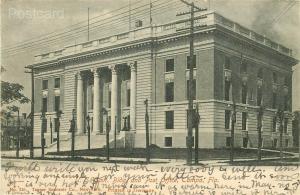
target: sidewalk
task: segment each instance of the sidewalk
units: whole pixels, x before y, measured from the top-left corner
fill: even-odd
[[[229,159],[219,159],[215,160],[199,160],[199,165],[212,165],[210,166],[219,165],[229,165]],[[141,163],[146,161],[145,158],[117,157],[110,157],[110,162],[117,161],[126,162],[131,163],[129,162]],[[183,165],[186,163],[185,159],[155,159],[151,158],[151,163],[170,163],[179,165]],[[81,160],[77,160],[77,162],[84,161],[84,159],[89,160],[99,160],[99,163],[106,163],[106,156],[75,156],[83,159]],[[47,149],[45,149],[45,159],[47,159],[47,161],[51,161],[51,159],[55,160],[56,159],[70,159],[70,156],[62,155],[48,155],[47,153]],[[1,157],[14,158],[16,157],[16,151],[1,151]],[[19,154],[20,158],[20,159],[25,158],[29,158],[30,156],[30,150],[20,150]],[[38,149],[34,149],[34,157],[40,159],[41,155],[41,150],[39,147]],[[299,157],[299,153],[287,152],[283,151],[285,152],[282,153],[292,155],[287,158],[295,158]],[[234,161],[241,162],[252,161],[257,159],[255,159],[235,158]],[[272,160],[278,160],[281,158],[279,157],[266,157],[261,159],[263,160],[261,161]],[[263,150],[273,152],[277,152],[279,153],[281,151],[267,149],[263,149]],[[256,148],[251,148],[254,149]]]

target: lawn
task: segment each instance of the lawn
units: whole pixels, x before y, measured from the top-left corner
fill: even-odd
[[[184,148],[165,148],[151,147],[150,154],[151,158],[160,159],[186,159],[187,150]],[[215,160],[228,159],[230,154],[230,148],[224,148],[222,149],[199,149],[198,156],[199,154],[199,160]],[[121,148],[116,150],[114,149],[110,149],[110,156],[113,157],[139,158],[145,158],[146,152],[145,148],[141,148],[127,149]],[[257,151],[252,149],[236,148],[234,154],[234,158],[246,159],[250,159],[257,158]],[[106,157],[106,148],[98,148],[100,149],[82,150],[75,150],[75,156],[87,156]],[[266,151],[262,151],[262,157],[279,157],[279,153],[275,152]],[[70,155],[70,151],[64,151],[58,153],[52,151],[46,154],[67,156]],[[194,157],[194,150],[193,155]]]

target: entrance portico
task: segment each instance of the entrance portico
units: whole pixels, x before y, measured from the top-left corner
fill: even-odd
[[[77,105],[77,134],[85,134],[85,118],[88,114],[87,103],[89,100],[92,105],[92,132],[95,134],[101,134],[105,128],[105,118],[103,118],[102,108],[107,109],[110,120],[110,128],[112,133],[117,132],[117,133],[126,128],[121,128],[122,125],[131,124],[126,129],[135,130],[136,124],[136,70],[137,72],[136,62],[130,62],[130,63],[114,65],[103,67],[95,68],[78,72],[76,76],[77,80],[76,107]],[[92,85],[93,93],[92,98],[87,98],[87,95],[91,95],[91,93],[87,93],[87,88],[83,83],[91,83]],[[86,79],[92,79],[92,82],[86,82]],[[86,76],[90,74],[93,76]],[[124,118],[124,112],[126,116]]]

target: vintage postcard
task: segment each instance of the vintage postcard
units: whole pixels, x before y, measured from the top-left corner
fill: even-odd
[[[300,38],[299,34],[300,20],[300,1],[294,0],[74,0],[1,0],[1,183],[0,194],[82,195],[89,194],[149,194],[258,195],[300,195],[299,141],[300,121]]]

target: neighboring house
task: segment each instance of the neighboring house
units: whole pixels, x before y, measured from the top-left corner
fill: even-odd
[[[20,128],[18,132],[18,117],[16,116],[11,116],[9,119],[1,118],[1,150],[5,150],[14,149],[16,148],[17,140],[17,136],[19,132],[20,142],[20,149],[22,149],[29,148],[30,130],[31,130],[30,123],[30,118],[26,117],[28,118],[25,119],[20,116]]]
[[[40,146],[41,124],[40,116],[43,109],[46,113],[47,121],[47,129],[45,135],[47,145],[51,144],[50,135],[50,117],[53,123],[57,123],[56,110],[62,110],[60,129],[61,141],[70,145],[70,121],[73,117],[72,110],[75,109],[76,129],[75,149],[82,149],[87,147],[87,116],[91,117],[90,124],[92,133],[91,144],[92,148],[105,146],[106,119],[111,126],[110,136],[111,142],[116,129],[118,142],[120,147],[132,146],[137,147],[145,147],[145,107],[144,102],[147,98],[149,102],[150,134],[150,142],[160,147],[186,148],[189,71],[189,30],[182,30],[189,26],[188,22],[182,20],[165,24],[137,28],[127,32],[79,44],[68,46],[59,50],[36,56],[34,64],[28,66],[37,70],[35,77],[35,111],[34,142],[35,146]],[[263,147],[279,147],[279,124],[275,117],[278,107],[285,110],[283,143],[285,147],[292,146],[292,121],[291,116],[292,76],[292,68],[298,61],[292,57],[291,50],[214,12],[208,12],[206,19],[195,18],[195,47],[194,58],[196,62],[194,68],[193,93],[194,103],[198,102],[201,117],[199,139],[199,147],[204,148],[217,148],[228,147],[230,143],[230,126],[233,98],[237,105],[235,140],[235,147],[257,147],[257,109],[262,103],[265,107],[262,132],[263,142]],[[102,113],[102,107],[108,111],[108,117]],[[206,27],[198,28],[202,24],[206,24]],[[130,131],[120,131],[125,128]]]

